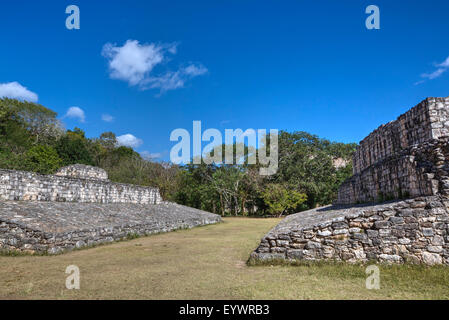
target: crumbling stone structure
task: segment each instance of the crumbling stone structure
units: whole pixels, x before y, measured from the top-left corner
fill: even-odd
[[[221,221],[220,216],[199,210],[167,202],[154,205],[148,205],[129,203],[115,203],[111,204],[21,201],[0,201],[0,250],[18,250],[23,252],[56,254],[75,249],[141,236],[217,223]]]
[[[96,167],[86,165],[78,164],[70,165],[59,169],[55,175],[58,176],[68,177],[82,179],[88,179],[101,180],[108,181],[108,176],[107,172],[103,169]]]
[[[108,180],[107,173],[102,169],[89,166],[79,165],[76,165],[63,168],[54,175],[42,175],[30,172],[7,170],[0,169],[0,200],[14,200],[19,201],[23,200],[42,201],[74,202],[95,203],[127,203],[150,204],[159,204],[162,200],[158,188],[153,188],[117,183],[113,183]]]
[[[170,231],[182,228],[188,228],[220,222],[220,216],[199,210],[163,201],[157,188],[115,183],[110,182],[104,169],[81,165],[75,165],[63,168],[54,175],[43,175],[27,172],[0,169],[0,250],[16,250],[34,253],[44,253],[55,254],[74,249],[138,236]]]
[[[251,255],[251,259],[258,261],[275,260],[317,260],[326,259],[351,262],[375,260],[380,262],[397,263],[409,262],[428,264],[449,264],[449,98],[428,98],[401,116],[397,120],[381,126],[361,142],[353,157],[354,175],[340,186],[336,203],[332,206],[310,210],[289,216],[267,234],[262,240],[259,246]]]
[[[449,132],[449,98],[428,98],[401,116],[396,120],[381,126],[361,141],[353,157],[353,167],[354,175],[340,187],[336,204],[342,204],[377,202],[395,199],[442,194],[447,194],[449,179],[447,167]]]

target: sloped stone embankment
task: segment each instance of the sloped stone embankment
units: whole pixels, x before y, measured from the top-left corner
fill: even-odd
[[[449,229],[448,200],[438,196],[432,196],[392,202],[376,205],[330,206],[311,210],[295,214],[287,217],[264,237],[259,246],[251,255],[251,259],[262,261],[273,260],[333,260],[353,262],[374,260],[381,262],[398,263],[407,262],[429,264],[449,264],[449,242],[448,233]]]
[[[0,250],[15,250],[39,253],[47,253],[54,254],[78,248],[110,242],[140,235],[145,235],[217,223],[222,220],[218,215],[172,203],[165,202],[154,205],[147,205],[128,203],[116,203],[108,204],[92,203],[21,201],[0,201]]]

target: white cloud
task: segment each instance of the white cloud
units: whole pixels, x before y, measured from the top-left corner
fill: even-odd
[[[449,68],[449,56],[444,62],[436,66],[441,67]]]
[[[432,80],[438,78],[444,74],[445,72],[449,70],[449,56],[444,62],[437,64],[434,65],[438,68],[436,70],[430,73],[425,73],[421,74],[421,78],[429,80]],[[420,84],[426,81],[424,80],[422,80],[415,83],[416,84]]]
[[[64,117],[77,119],[81,122],[85,122],[85,114],[83,110],[80,108],[75,106],[69,108]]]
[[[133,148],[137,148],[144,143],[143,142],[141,139],[140,139],[131,134],[126,134],[117,137],[117,142],[119,146],[124,146]]]
[[[149,160],[158,159],[162,157],[162,153],[151,153],[148,151],[144,151],[139,154],[146,160]]]
[[[446,70],[445,68],[440,68],[429,74],[425,73],[420,76],[424,78],[431,79],[429,80],[435,79],[441,76]]]
[[[207,68],[201,65],[196,65],[192,64],[187,67],[180,68],[179,70],[174,72],[170,71],[160,76],[154,77],[149,77],[145,82],[147,83],[146,88],[156,88],[160,89],[161,93],[171,90],[182,88],[188,80],[197,76],[202,75],[208,72]]]
[[[17,82],[8,82],[10,83],[6,83],[0,84],[0,98],[8,98],[28,101],[33,102],[37,102],[38,100],[38,95],[35,93],[28,90],[28,89]]]
[[[138,86],[143,90],[156,88],[163,92],[183,87],[186,81],[190,79],[204,74],[208,71],[204,66],[192,64],[186,67],[182,67],[175,71],[167,71],[161,74],[154,74],[153,70],[156,66],[161,65],[169,60],[169,56],[177,53],[177,44],[141,44],[136,40],[127,40],[125,44],[121,47],[110,43],[105,44],[102,51],[102,55],[108,59],[109,69],[111,78],[126,81],[132,86]]]
[[[127,40],[125,44],[121,47],[115,46],[108,42],[103,48],[103,56],[109,59],[110,78],[128,81],[130,85],[136,85],[142,82],[146,76],[156,65],[161,63],[164,59],[164,47],[153,44],[142,45],[136,40]]]
[[[186,75],[193,76],[197,76],[202,75],[208,72],[207,68],[201,65],[196,65],[192,64],[183,69],[183,71]]]
[[[109,122],[113,122],[115,118],[112,116],[108,114],[102,114],[101,119],[103,120],[101,121]]]

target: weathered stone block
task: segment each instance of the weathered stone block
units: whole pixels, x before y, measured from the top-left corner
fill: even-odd
[[[431,265],[442,264],[443,260],[441,256],[435,253],[423,252],[422,255],[422,259],[424,264]]]
[[[409,262],[430,264],[449,263],[449,121],[449,98],[428,98],[390,123],[381,126],[364,139],[357,148],[353,158],[354,175],[340,186],[337,200],[334,207],[320,208],[297,214],[280,223],[266,236],[276,238],[278,228],[284,232],[290,228],[296,230],[305,229],[301,238],[313,240],[319,239],[326,248],[313,245],[307,246],[303,259],[339,259],[352,262],[372,259],[383,262],[394,263]],[[380,204],[372,204],[394,199],[392,203]],[[354,204],[350,207],[339,207],[338,204]],[[354,205],[356,203],[371,203],[371,205]],[[408,198],[402,201],[397,199]]]
[[[70,167],[70,173],[58,173],[61,175],[43,175],[27,172],[0,169],[0,200],[6,200],[17,201],[21,200],[28,201],[46,201],[69,202],[98,203],[126,203],[157,204],[162,202],[162,199],[157,188],[144,187],[125,184],[114,183],[107,181],[107,174],[102,169],[86,166],[80,166],[83,168],[87,168],[85,172],[76,173],[74,168],[78,168],[78,164]],[[8,183],[12,180],[17,181],[13,185]],[[5,184],[9,188],[2,188]],[[106,178],[102,177],[106,174]]]

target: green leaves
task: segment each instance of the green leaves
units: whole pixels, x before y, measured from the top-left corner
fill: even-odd
[[[62,159],[63,165],[77,164],[94,165],[93,161],[88,149],[88,142],[84,135],[77,132],[69,132],[58,140],[56,144],[56,150],[60,158]]]
[[[62,161],[58,155],[55,149],[50,146],[39,145],[33,147],[26,152],[25,162],[26,164],[25,166],[26,170],[36,172],[43,174],[50,174],[56,172],[62,165]]]
[[[299,192],[295,190],[289,189],[284,186],[280,184],[269,184],[265,186],[265,190],[262,192],[262,196],[266,205],[268,206],[270,213],[275,215],[282,216],[287,210],[292,209],[296,209],[307,200],[307,195]]]
[[[56,119],[57,113],[41,105],[35,103],[24,101],[20,101],[13,99],[6,99],[0,99],[0,120],[6,109],[10,119],[21,122],[30,135],[34,137],[36,143],[49,143],[55,140],[63,134],[62,124]]]
[[[288,214],[321,205],[329,204],[336,196],[338,186],[352,174],[351,156],[357,145],[331,142],[306,132],[279,132],[279,165],[277,173],[271,176],[263,176],[259,174],[260,163],[249,164],[248,157],[255,152],[254,148],[239,144],[217,146],[209,156],[224,161],[223,157],[226,149],[233,150],[234,164],[206,164],[213,162],[204,161],[200,164],[191,164],[180,168],[176,165],[147,161],[131,148],[117,146],[117,138],[113,132],[105,132],[98,138],[87,138],[84,131],[78,128],[64,132],[56,118],[56,113],[38,104],[8,99],[0,99],[0,168],[27,170],[43,173],[52,173],[62,166],[76,163],[99,166],[107,171],[111,180],[118,182],[159,187],[164,198],[189,206],[225,215],[263,215],[268,213],[278,215]],[[237,150],[243,151],[243,157],[236,157]],[[242,163],[237,164],[237,160],[243,159]],[[268,138],[266,148],[271,143]]]
[[[331,142],[305,132],[290,132],[281,131],[279,138],[279,169],[276,175],[272,179],[273,182],[284,184],[293,189],[307,194],[307,207],[312,208],[318,205],[323,205],[331,203],[336,196],[339,184],[351,175],[351,169],[339,168],[338,170],[334,165],[334,160],[340,159],[350,163],[356,145]]]

